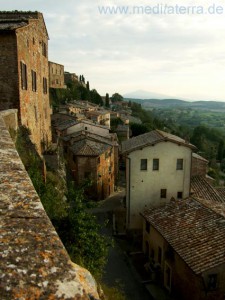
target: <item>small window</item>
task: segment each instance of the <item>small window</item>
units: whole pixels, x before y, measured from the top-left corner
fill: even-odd
[[[45,42],[43,40],[42,43],[42,55],[46,57],[47,57],[47,47]]]
[[[166,198],[167,193],[167,189],[161,189],[160,196],[162,198]]]
[[[147,159],[141,159],[140,166],[140,170],[147,170]]]
[[[85,131],[86,130],[89,128],[85,127]]]
[[[145,226],[146,232],[149,233],[150,233],[150,223],[147,221],[146,220]]]
[[[153,159],[153,170],[159,170],[159,159]]]
[[[177,164],[176,169],[179,170],[183,170],[183,159],[177,159]]]
[[[97,158],[97,163],[100,164],[100,157]]]
[[[37,108],[38,107],[34,106],[35,118],[36,122],[38,122],[38,117]]]
[[[48,86],[47,88],[47,78],[43,77],[43,93],[46,94],[47,94],[48,91],[47,90]]]
[[[177,199],[182,199],[183,197],[183,193],[181,192],[177,192]]]
[[[218,277],[217,279],[217,274],[211,274],[209,275],[208,276],[208,289],[211,290],[215,290],[217,287]]]
[[[31,70],[32,84],[32,91],[36,92],[37,90],[37,79],[36,72],[32,70]]]
[[[27,68],[26,64],[25,64],[22,62],[20,62],[21,76],[21,86],[23,90],[27,90]]]

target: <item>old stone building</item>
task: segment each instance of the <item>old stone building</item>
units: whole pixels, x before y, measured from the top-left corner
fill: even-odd
[[[86,179],[92,180],[92,185],[90,189],[89,188],[91,198],[100,200],[104,199],[110,195],[114,191],[115,177],[115,165],[114,161],[116,156],[115,151],[114,143],[106,139],[106,138],[91,134],[86,136],[85,132],[77,133],[69,137],[69,140],[72,145],[63,149],[65,149],[65,155],[68,161],[68,165],[75,180],[79,184],[83,184]]]
[[[49,61],[49,87],[52,88],[65,88],[64,79],[64,66],[60,64],[53,62]]]
[[[50,117],[51,111],[49,103],[49,89],[48,50],[48,34],[42,13],[36,12],[22,12],[17,11],[13,12],[0,12],[0,88],[1,92],[0,99],[0,110],[12,108],[18,109],[19,123],[29,128],[31,133],[31,140],[36,144],[38,152],[41,153],[51,141],[51,136]]]
[[[74,74],[76,73],[64,72],[64,79],[66,84],[70,83],[71,82],[79,82],[79,80],[78,75]]]

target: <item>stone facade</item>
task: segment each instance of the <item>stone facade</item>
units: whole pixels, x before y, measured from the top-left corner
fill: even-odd
[[[0,104],[0,110],[12,108],[18,109],[18,116],[20,125],[26,126],[30,129],[32,142],[35,144],[39,153],[43,151],[51,141],[51,128],[50,117],[51,111],[49,103],[48,80],[49,76],[48,65],[48,34],[42,14],[37,12],[0,12],[0,69],[1,67],[0,78],[1,95]]]
[[[64,72],[64,79],[66,84],[68,84],[70,82],[77,82],[79,81],[78,76],[74,73]]]
[[[115,160],[117,153],[114,153],[117,149],[111,145],[97,141],[87,137],[83,138],[81,135],[78,140],[72,142],[72,146],[66,148],[65,155],[68,161],[68,165],[75,180],[78,184],[82,184],[85,180],[90,179],[92,182],[92,186],[89,190],[90,195],[92,199],[100,200],[104,199],[114,192],[115,176]]]
[[[52,62],[49,61],[49,87],[52,88],[65,88],[64,79],[64,67],[63,65]]]

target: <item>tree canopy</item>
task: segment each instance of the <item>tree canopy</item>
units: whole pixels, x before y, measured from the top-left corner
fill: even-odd
[[[123,101],[123,95],[122,97],[119,93],[115,93],[111,96],[111,100],[112,102]]]

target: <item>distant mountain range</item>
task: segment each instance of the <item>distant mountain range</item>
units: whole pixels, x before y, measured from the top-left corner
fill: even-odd
[[[163,94],[157,93],[142,90],[138,90],[133,92],[124,94],[123,96],[126,100],[126,98],[135,99],[160,99],[158,100],[165,99],[173,99],[176,97]],[[179,98],[182,100],[186,100],[188,99]]]
[[[129,100],[142,104],[142,107],[146,109],[161,108],[174,108],[178,107],[183,108],[204,109],[209,110],[225,110],[225,102],[215,101],[188,101],[184,99],[176,99],[173,97],[168,96],[160,94],[143,91],[140,90],[135,92],[126,94],[123,96],[125,100]],[[135,97],[135,95],[140,95],[138,96],[140,97]],[[141,98],[140,96],[141,94],[142,96]]]

